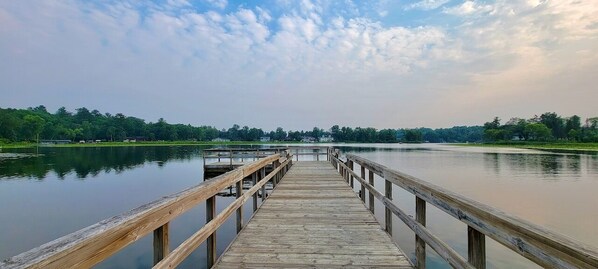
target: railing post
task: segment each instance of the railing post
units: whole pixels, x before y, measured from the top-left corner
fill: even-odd
[[[350,185],[352,189],[354,186],[354,180],[353,175],[349,173]],[[349,160],[348,162],[348,166],[351,171],[353,171],[353,161]]]
[[[216,261],[216,231],[207,238],[207,268],[211,268]],[[212,196],[206,200],[206,223],[208,223],[215,217],[216,209],[216,196]]]
[[[230,166],[231,171],[233,168],[233,153],[231,149],[229,152],[230,156],[229,156],[230,158],[230,162],[229,160]]]
[[[265,201],[266,197],[266,184],[265,184],[261,186],[262,196],[262,202]],[[265,178],[266,174],[265,169],[265,167],[264,167],[260,169],[261,177],[260,175],[260,180],[264,178]]]
[[[155,265],[168,255],[169,251],[169,221],[162,226],[153,231],[153,264]]]
[[[365,191],[366,189],[364,184],[362,182],[361,184],[361,199],[364,204],[366,199],[365,200],[366,195]],[[365,180],[365,168],[362,164],[361,167],[361,178]]]
[[[387,233],[391,235],[392,235],[392,214],[389,208],[385,206],[385,228]],[[389,181],[385,179],[385,197],[389,199],[390,200],[392,200],[392,183]]]
[[[296,149],[296,160],[299,161],[299,149]]]
[[[258,206],[258,191],[255,191],[253,195],[253,210],[254,214],[257,210]],[[252,181],[254,187],[257,184],[258,180],[258,171],[252,173]]]
[[[485,235],[474,228],[468,225],[468,262],[476,268],[481,269],[485,269],[486,267],[485,239]]]
[[[415,243],[416,261],[416,268],[421,269],[425,269],[426,265],[426,244],[423,239],[416,235]],[[423,226],[427,225],[426,224],[426,202],[422,199],[416,196],[416,221]]]
[[[374,200],[375,198],[372,192],[369,192],[369,198],[370,210],[372,213],[373,215],[375,212],[375,202]],[[369,182],[372,187],[374,187],[374,172],[370,170],[369,171]]]
[[[237,233],[238,233],[242,230],[243,226],[243,205],[236,210],[237,211],[236,214]],[[242,196],[243,190],[243,179],[242,179],[236,183],[236,198],[238,199]]]

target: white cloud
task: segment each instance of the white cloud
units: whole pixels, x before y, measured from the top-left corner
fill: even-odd
[[[211,5],[218,8],[223,9],[228,5],[228,1],[226,0],[204,0],[207,2]]]
[[[475,1],[466,1],[461,4],[453,7],[447,8],[446,8],[442,11],[447,14],[462,16],[465,15],[469,15],[479,13],[483,13],[492,11],[492,5],[487,5],[481,4]]]
[[[409,10],[414,9],[427,10],[431,10],[436,9],[442,6],[450,1],[451,0],[423,0],[409,5],[404,9]]]
[[[598,8],[590,0],[536,1],[499,1],[489,4],[470,0],[442,10],[459,23],[454,27],[427,25],[412,27],[388,25],[363,16],[346,16],[341,12],[331,12],[319,1],[287,2],[275,11],[262,7],[243,6],[231,11],[197,11],[180,1],[172,1],[168,8],[131,2],[98,5],[72,0],[68,1],[0,2],[0,86],[2,93],[1,106],[33,106],[39,104],[85,106],[111,112],[122,112],[152,120],[162,117],[179,122],[227,127],[235,123],[271,128],[280,125],[289,128],[327,127],[336,124],[388,127],[442,126],[480,123],[497,114],[497,110],[481,109],[498,107],[511,113],[502,117],[541,113],[548,105],[557,103],[553,96],[565,100],[558,91],[564,87],[578,99],[577,105],[545,109],[570,114],[592,114],[592,100],[598,99],[598,93],[587,87],[598,82],[593,76],[598,70]],[[542,100],[541,104],[525,106],[515,100]],[[339,102],[345,107],[368,107],[368,109],[338,109]],[[421,110],[422,106],[440,106],[440,110]],[[479,108],[479,112],[473,117],[471,112]],[[577,88],[567,89],[569,82]],[[249,108],[240,111],[236,107]]]

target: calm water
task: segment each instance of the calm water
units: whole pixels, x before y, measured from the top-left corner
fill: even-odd
[[[156,199],[202,182],[202,147],[177,146],[173,147],[60,148],[4,150],[0,154],[0,185],[0,259],[7,258],[74,231]],[[588,244],[598,247],[598,197],[594,194],[598,188],[598,155],[549,153],[529,150],[471,148],[439,145],[410,145],[388,144],[350,145],[343,144],[343,152],[351,152],[428,181]],[[466,255],[466,225],[428,205],[428,225],[433,232],[463,255]],[[152,240],[150,235],[133,244],[101,264],[96,268],[149,268],[152,260]],[[181,243],[205,223],[204,206],[200,205],[171,223],[171,248]],[[491,240],[487,240],[488,244],[487,254],[490,268],[534,268],[538,267]],[[413,256],[414,234],[396,218],[393,235],[403,250]],[[222,252],[235,235],[234,217],[218,230],[218,251]],[[395,187],[393,196],[401,208],[413,216],[415,198],[410,194]],[[205,246],[201,245],[180,268],[197,268],[205,265]],[[449,268],[429,250],[428,268]],[[217,208],[222,211],[232,198],[218,197]],[[383,219],[382,205],[376,204],[377,218]],[[244,209],[246,219],[250,216],[250,202]],[[376,187],[384,186],[382,180],[377,178]],[[39,154],[31,156],[14,155],[10,153]]]

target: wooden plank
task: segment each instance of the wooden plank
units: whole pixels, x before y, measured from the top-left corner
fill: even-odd
[[[154,230],[153,237],[153,263],[154,265],[161,261],[163,258],[169,254],[169,223],[167,223]]]
[[[373,215],[375,212],[375,201],[374,196],[371,192],[367,192],[369,193],[369,200],[370,210],[372,213]],[[370,170],[369,171],[369,183],[373,188],[374,186],[374,172]]]
[[[598,249],[571,239],[567,237],[503,212],[499,210],[452,192],[430,183],[379,164],[353,154],[347,154],[347,158],[356,162],[398,186],[412,193],[445,212],[523,256],[543,267],[550,268],[598,268]]]
[[[416,234],[415,244],[416,258],[416,268],[421,269],[425,269],[426,265],[426,244],[423,238]],[[426,226],[426,204],[424,200],[416,196],[416,221],[423,226]]]
[[[385,268],[412,268],[407,256],[393,243],[391,239],[380,227],[374,217],[330,163],[324,162],[302,162],[294,164],[262,206],[220,258],[214,268],[267,268],[314,267],[333,268],[348,267]]]
[[[216,243],[216,231],[210,233],[207,239],[206,247],[207,249],[207,267],[210,268],[212,267],[216,260],[217,255],[216,250],[217,252]],[[215,215],[216,209],[216,195],[206,200],[206,223],[210,223],[213,219]]]
[[[188,238],[175,249],[170,254],[152,268],[157,269],[173,268],[179,265],[183,261],[205,240],[211,235],[215,233],[218,228],[239,208],[255,193],[273,177],[278,170],[275,170],[260,180],[258,183],[229,205],[220,213],[198,231]],[[208,267],[211,267],[210,260],[208,260]],[[211,258],[210,253],[208,253],[208,258]],[[288,159],[286,163],[291,162]]]
[[[389,207],[385,208],[385,228],[386,232],[392,235],[392,214],[389,208],[387,208]],[[388,200],[392,200],[393,199],[392,194],[392,184],[387,180],[385,180],[385,196]]]
[[[78,231],[62,237],[26,252],[0,262],[0,268],[89,268],[105,259],[131,243],[136,241],[214,195],[223,189],[235,183],[265,165],[279,159],[280,155],[274,155],[245,165],[235,170],[203,182],[195,186],[144,205],[130,211],[102,221]]]
[[[476,230],[468,225],[468,259],[469,263],[479,269],[486,269],[486,262],[485,239],[485,235]]]
[[[470,264],[454,250],[430,232],[427,228],[416,221],[406,213],[399,208],[389,199],[383,194],[377,190],[363,179],[355,175],[357,180],[367,188],[375,197],[381,201],[383,205],[396,215],[400,219],[416,234],[422,238],[438,255],[446,261],[454,268],[462,268],[473,269],[474,267]]]
[[[243,208],[241,207],[237,209],[236,216],[236,223],[237,233],[238,233],[242,230],[243,226]],[[243,192],[242,181],[240,181],[236,183],[236,197],[237,199],[240,198]]]

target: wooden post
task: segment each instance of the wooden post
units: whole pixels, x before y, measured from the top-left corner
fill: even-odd
[[[385,226],[386,232],[390,235],[392,235],[392,214],[389,208],[385,206],[385,222],[386,228]],[[392,200],[392,183],[389,181],[385,179],[385,196],[390,200]]]
[[[266,184],[265,184],[261,187],[262,195],[262,202],[265,201],[266,197]],[[265,169],[265,167],[264,167],[260,169],[261,176],[260,179],[261,179],[265,178],[266,174]]]
[[[299,149],[296,149],[296,160],[299,161]]]
[[[351,188],[355,187],[354,186],[354,180],[353,175],[349,173],[350,183]],[[353,161],[349,160],[348,162],[348,166],[351,171],[353,171]]]
[[[254,214],[257,210],[258,208],[258,192],[256,191],[253,195],[253,210]],[[252,181],[254,187],[257,184],[258,180],[258,171],[252,173]]]
[[[155,265],[168,255],[169,251],[169,221],[162,226],[153,231],[153,237],[153,264]]]
[[[230,156],[229,156],[230,158],[230,162],[229,160],[230,166],[231,171],[233,168],[233,153],[231,149],[229,152]]]
[[[426,244],[423,239],[416,235],[415,243],[416,261],[416,268],[421,269],[425,269],[426,265]],[[416,221],[420,223],[422,226],[426,226],[426,202],[422,199],[416,196]]]
[[[485,235],[474,228],[468,226],[468,262],[476,268],[481,269],[485,269],[486,267],[485,239]]]
[[[319,157],[320,153],[319,148],[316,153],[316,161],[319,161]]]
[[[238,208],[236,214],[237,233],[238,233],[242,230],[243,226],[243,206],[242,206]],[[236,183],[236,198],[238,199],[242,196],[243,190],[243,185],[242,187],[243,179],[242,179]]]
[[[216,260],[216,231],[207,238],[207,268],[211,268],[215,264]],[[216,213],[216,196],[212,196],[206,200],[206,223],[208,223],[215,217]]]
[[[361,199],[364,204],[365,204],[365,191],[366,189],[364,184],[362,182],[361,187]],[[361,178],[365,180],[365,167],[363,166],[361,166]]]
[[[375,212],[375,198],[371,191],[370,193],[369,191],[369,198],[370,210],[372,213],[373,215]],[[369,171],[369,182],[372,187],[374,187],[374,172],[370,170]]]

